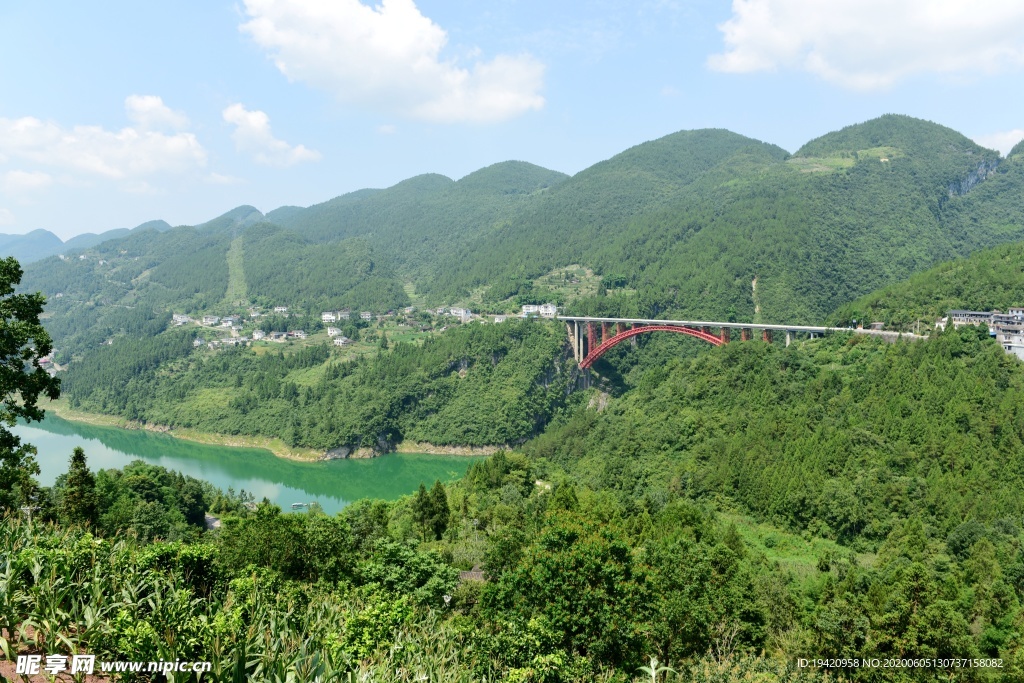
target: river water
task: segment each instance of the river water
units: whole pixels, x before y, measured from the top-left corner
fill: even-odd
[[[251,492],[258,501],[265,497],[287,511],[293,503],[318,502],[328,514],[334,514],[351,502],[363,498],[393,499],[415,491],[421,482],[429,486],[436,480],[449,481],[463,476],[471,463],[482,458],[420,454],[387,454],[378,458],[306,463],[282,459],[263,449],[229,447],[195,443],[152,432],[97,426],[70,422],[49,414],[41,423],[19,424],[11,430],[23,440],[37,447],[41,485],[51,486],[59,474],[66,472],[73,448],[80,445],[85,451],[90,470],[120,468],[134,460],[144,460],[209,482],[223,490],[230,488]]]

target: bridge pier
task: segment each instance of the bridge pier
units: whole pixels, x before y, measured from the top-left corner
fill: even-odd
[[[730,342],[730,336],[731,338],[730,329],[731,328],[723,327],[720,329],[720,333],[719,337],[723,344]]]
[[[762,340],[770,344],[773,340],[772,333],[772,329],[762,329]]]
[[[741,328],[741,341],[750,341],[752,336],[750,328]]]
[[[786,331],[785,338],[785,345],[786,347],[790,346],[791,342],[791,333],[790,331]]]

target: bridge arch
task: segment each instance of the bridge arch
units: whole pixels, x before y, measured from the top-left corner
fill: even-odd
[[[698,329],[674,325],[646,325],[631,328],[618,333],[607,339],[589,352],[580,364],[581,368],[588,369],[604,354],[619,343],[637,335],[652,332],[670,332],[688,335],[705,341],[715,346],[720,346],[724,343],[723,339],[708,332]]]

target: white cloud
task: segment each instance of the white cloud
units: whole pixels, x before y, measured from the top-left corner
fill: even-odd
[[[206,177],[206,181],[208,184],[219,185],[233,185],[243,183],[242,179],[232,176],[212,172]]]
[[[136,124],[140,129],[149,130],[168,128],[174,130],[181,130],[188,126],[189,121],[186,115],[172,110],[164,104],[161,97],[149,95],[129,95],[125,101],[125,107],[128,118]]]
[[[16,170],[5,173],[0,181],[0,186],[5,192],[13,195],[43,189],[51,185],[53,181],[53,177],[46,173],[38,171],[27,171]]]
[[[377,132],[381,134],[390,135],[397,133],[397,127],[392,124],[382,124],[377,127]]]
[[[772,71],[782,68],[803,70],[845,87],[862,90],[883,89],[916,74],[929,73],[958,76],[992,72],[1024,65],[1024,3],[1001,0],[899,0],[744,0],[733,0],[731,18],[720,25],[727,51],[709,57],[709,67],[726,72]]]
[[[121,180],[161,173],[184,173],[205,166],[207,158],[205,150],[192,133],[180,132],[170,134],[138,128],[128,127],[113,132],[98,126],[79,125],[67,128],[51,121],[44,121],[34,117],[11,119],[0,117],[0,155],[77,172],[86,175]],[[133,98],[128,98],[126,104],[130,112],[140,112],[127,102]]]
[[[15,224],[16,220],[14,214],[8,209],[0,207],[0,226],[6,226]]]
[[[1007,131],[999,132],[974,137],[975,142],[984,147],[997,150],[1005,157],[1013,147],[1024,139],[1024,129],[1015,129]]]
[[[448,40],[447,32],[421,13],[412,0],[382,0],[378,6],[365,5],[358,0],[243,0],[249,19],[240,28],[272,55],[279,70],[288,77],[334,93],[340,100],[410,118],[444,123],[503,121],[544,106],[544,99],[539,93],[543,85],[544,65],[530,55],[500,55],[489,61],[477,61],[468,69],[440,56]]]
[[[320,153],[300,145],[294,146],[273,137],[268,115],[259,110],[248,111],[241,103],[235,103],[223,110],[223,119],[236,127],[232,137],[238,150],[251,155],[256,162],[276,166],[288,166],[305,161],[314,161],[321,158]]]

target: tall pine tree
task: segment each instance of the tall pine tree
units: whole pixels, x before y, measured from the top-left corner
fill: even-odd
[[[95,525],[97,516],[97,500],[96,485],[94,475],[88,468],[84,451],[81,447],[75,447],[71,456],[69,469],[61,497],[59,510],[61,518],[68,523],[83,525]]]

